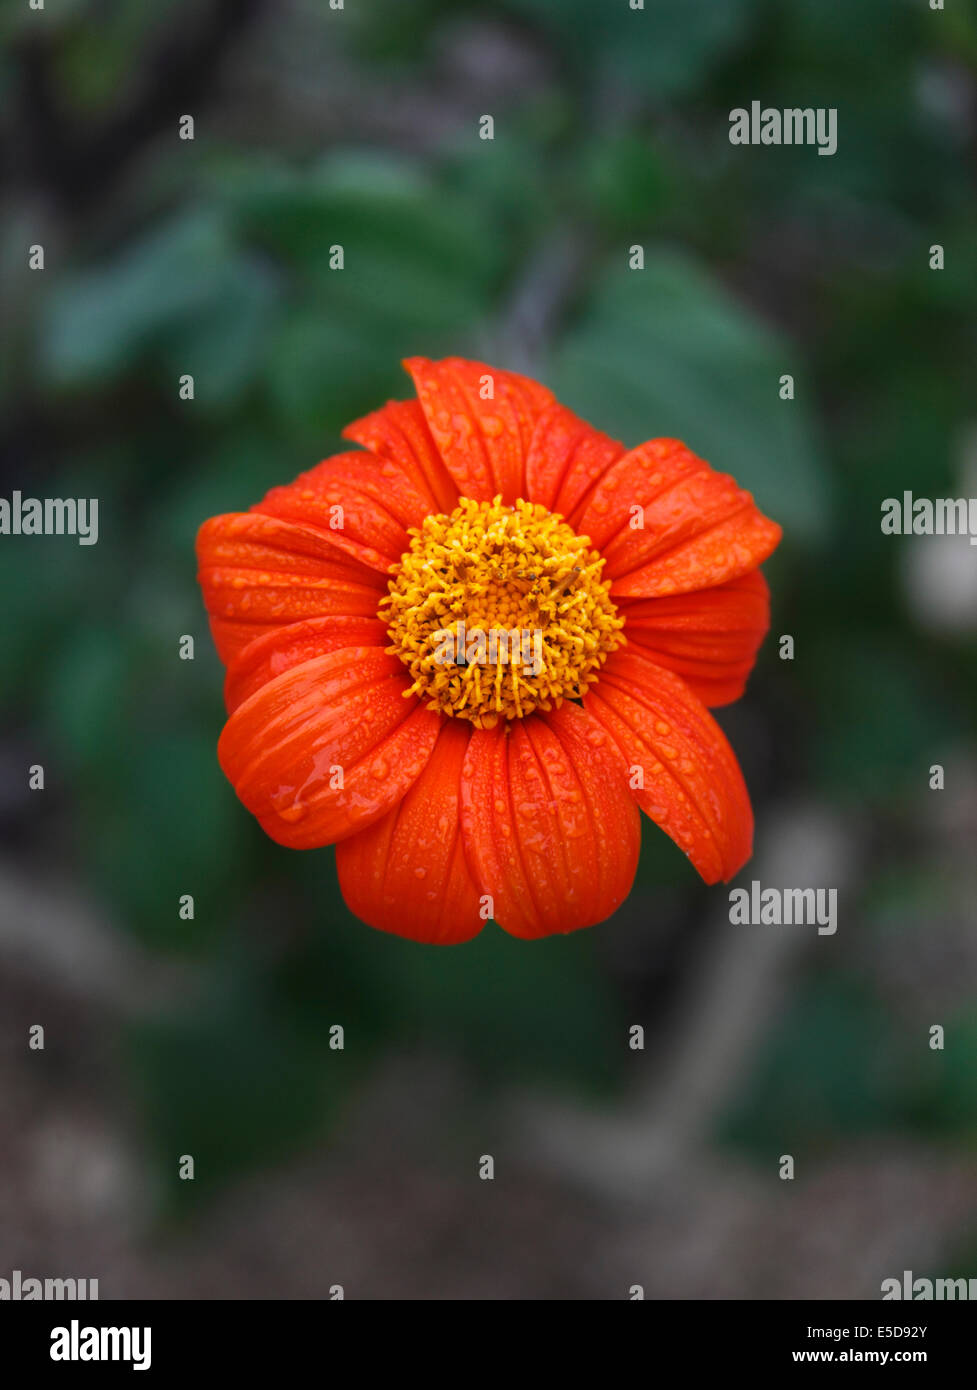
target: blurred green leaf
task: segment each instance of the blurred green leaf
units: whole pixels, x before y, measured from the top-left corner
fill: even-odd
[[[42,367],[56,386],[99,385],[133,367],[153,353],[162,354],[173,374],[172,393],[177,398],[177,377],[185,371],[198,376],[197,395],[201,401],[231,397],[258,367],[276,295],[275,284],[266,267],[237,251],[221,217],[212,209],[191,209],[156,230],[101,268],[69,274],[56,284],[48,301],[39,350]]]
[[[267,348],[266,372],[271,402],[289,428],[308,434],[337,433],[346,422],[407,388],[398,359],[417,352],[440,356],[471,336],[488,316],[502,263],[499,247],[470,198],[434,190],[422,176],[394,161],[334,159],[305,176],[273,171],[266,180],[244,176],[230,181],[224,194],[242,235],[289,267],[300,285],[296,303]]]
[[[603,223],[615,233],[631,232],[637,235],[662,211],[669,198],[670,178],[658,149],[647,139],[634,132],[623,130],[609,135],[602,133],[596,136],[574,163],[574,173],[580,185],[582,206],[595,211]]]
[[[620,83],[623,79],[640,88],[652,104],[678,95],[702,79],[717,61],[729,55],[748,33],[748,22],[756,7],[755,0],[686,0],[677,5],[670,0],[641,0],[642,8],[634,8],[625,0],[615,4],[594,4],[592,0],[511,0],[514,7],[541,26],[567,52],[581,71]]]
[[[362,156],[336,156],[300,175],[274,167],[261,176],[244,174],[228,181],[223,192],[229,211],[242,235],[303,272],[312,272],[325,302],[339,308],[364,313],[380,326],[416,319],[421,326],[443,327],[464,319],[480,302],[497,277],[503,259],[474,200],[437,187],[409,162]],[[343,247],[344,269],[331,268],[334,246]]]

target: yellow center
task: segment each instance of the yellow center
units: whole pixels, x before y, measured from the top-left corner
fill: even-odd
[[[410,689],[433,709],[486,728],[583,695],[611,651],[624,642],[622,622],[610,597],[610,583],[600,580],[604,561],[560,516],[521,499],[509,507],[497,496],[491,503],[462,498],[452,513],[431,515],[411,531],[412,540],[380,605],[393,647],[414,678]]]

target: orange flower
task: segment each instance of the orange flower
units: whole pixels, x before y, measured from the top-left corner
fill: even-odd
[[[218,746],[219,761],[241,800],[275,841],[299,850],[336,843],[340,884],[350,910],[373,926],[424,942],[455,943],[474,937],[490,917],[515,936],[533,938],[593,925],[609,916],[629,893],[639,857],[639,807],[683,849],[707,884],[731,878],[751,855],[754,818],[742,774],[724,735],[706,708],[738,699],[769,623],[769,592],[758,567],[779,543],[781,529],[758,511],[751,496],[672,439],[656,439],[630,450],[595,430],[528,378],[464,360],[407,359],[418,400],[390,403],[343,432],[362,449],[331,457],[244,513],[214,517],[198,533],[199,576],[216,646],[227,667],[225,694],[229,717]]]

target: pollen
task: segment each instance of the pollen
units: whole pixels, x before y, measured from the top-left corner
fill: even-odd
[[[600,578],[605,562],[560,516],[537,504],[519,500],[508,506],[497,495],[491,503],[462,498],[450,514],[429,515],[419,528],[412,528],[410,548],[402,557],[379,608],[396,653],[414,678],[408,692],[422,699],[429,709],[487,728],[584,696],[610,652],[624,643],[623,623],[610,596],[610,582]]]

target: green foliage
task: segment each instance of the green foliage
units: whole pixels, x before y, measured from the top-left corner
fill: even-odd
[[[627,0],[613,6],[592,4],[589,0],[515,0],[514,7],[538,24],[566,53],[578,75],[599,79],[613,73],[616,81],[624,80],[651,92],[658,102],[677,97],[705,78],[720,59],[728,56],[746,36],[749,13],[757,7],[751,0],[686,0],[678,6],[667,0],[642,0],[642,9],[631,8]]]
[[[180,373],[197,371],[219,398],[245,383],[259,355],[274,291],[263,265],[236,252],[225,221],[214,209],[200,208],[181,213],[116,256],[106,267],[80,272],[57,283],[48,307],[41,348],[41,364],[53,385],[83,387],[111,380],[145,360],[167,361],[175,379]]]

